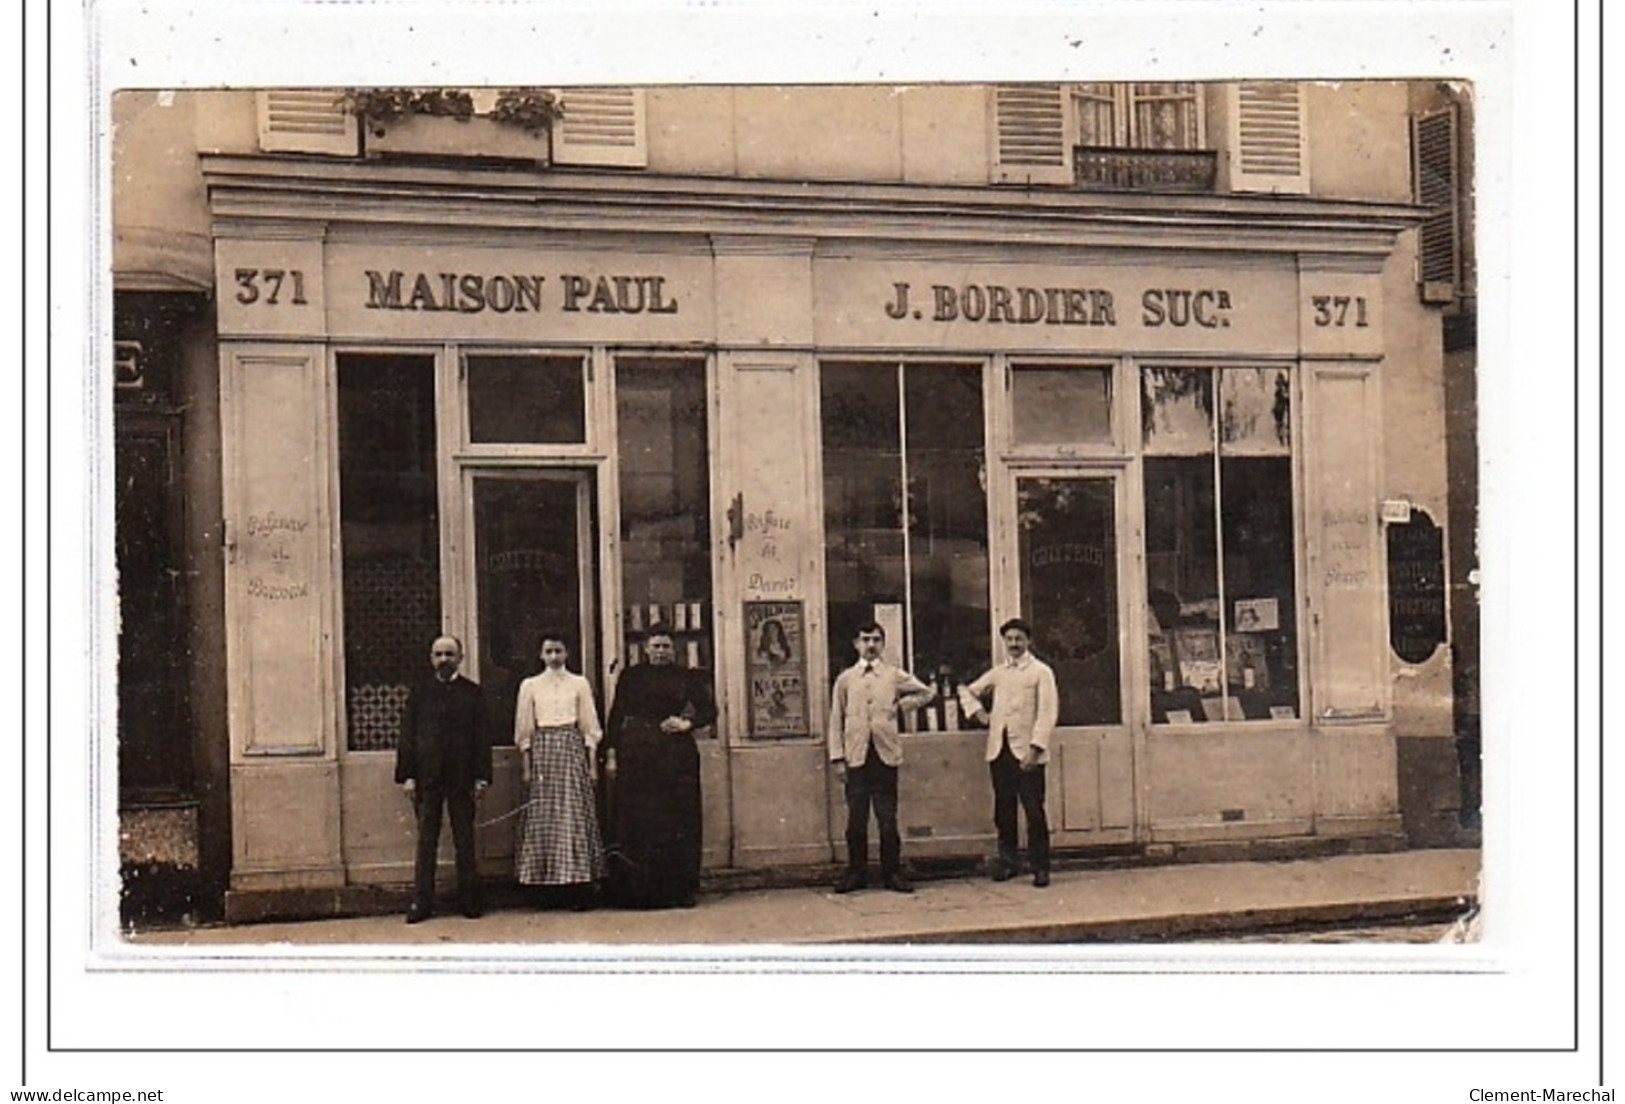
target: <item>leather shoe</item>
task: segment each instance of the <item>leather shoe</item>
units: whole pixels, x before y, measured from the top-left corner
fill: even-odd
[[[483,909],[476,903],[467,903],[462,906],[461,911],[462,916],[468,919],[480,919],[483,915]]]
[[[833,889],[836,894],[846,894],[865,888],[867,884],[865,876],[859,873],[849,871],[840,878]]]
[[[1049,871],[1045,870],[1039,870],[1034,873],[1032,881],[1033,886],[1037,888],[1044,888],[1049,886],[1051,881]]]
[[[417,924],[427,920],[432,917],[433,913],[432,909],[414,903],[409,909],[404,920],[408,924]]]
[[[1015,873],[1015,869],[1011,866],[1004,864],[998,864],[994,869],[991,877],[994,882],[1002,882],[1007,881],[1014,877]]]
[[[914,888],[905,878],[898,874],[894,874],[886,877],[884,881],[885,888],[894,892],[906,894],[915,893]]]

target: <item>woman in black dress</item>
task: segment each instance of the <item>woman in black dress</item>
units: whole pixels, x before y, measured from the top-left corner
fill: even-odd
[[[616,903],[631,908],[693,907],[699,887],[702,825],[699,755],[692,731],[712,724],[717,713],[707,673],[677,666],[673,638],[667,629],[652,626],[645,640],[646,663],[626,669],[617,686],[602,748],[610,801],[608,821],[611,899]]]

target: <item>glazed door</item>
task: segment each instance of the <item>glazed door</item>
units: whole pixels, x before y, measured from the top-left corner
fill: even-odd
[[[565,633],[571,646],[568,668],[589,677],[603,709],[597,607],[598,567],[593,473],[582,469],[465,469],[465,499],[472,550],[468,558],[471,623],[471,669],[485,691],[496,749],[494,785],[482,808],[479,852],[483,870],[507,873],[513,853],[514,821],[496,819],[518,807],[521,800],[518,763],[511,748],[518,683],[541,669],[538,637],[543,631]]]
[[[473,544],[471,589],[474,609],[472,664],[491,704],[494,740],[510,744],[518,682],[541,669],[538,636],[543,631],[561,632],[570,639],[570,669],[585,674],[599,691],[596,591],[596,564],[591,472],[576,470],[473,470],[466,475]]]
[[[1019,473],[1015,479],[1017,583],[1021,615],[1033,625],[1033,652],[1054,668],[1059,692],[1059,727],[1048,779],[1050,814],[1059,844],[1116,843],[1133,838],[1132,741],[1125,720],[1119,544],[1120,482],[1117,473]]]

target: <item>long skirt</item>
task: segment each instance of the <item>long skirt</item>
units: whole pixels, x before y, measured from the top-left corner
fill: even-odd
[[[692,904],[700,883],[702,825],[699,752],[691,735],[661,733],[657,722],[632,717],[616,737],[617,774],[610,786],[610,894],[617,904],[635,908],[657,908]]]
[[[605,876],[606,869],[587,751],[580,733],[573,727],[538,728],[532,739],[528,755],[531,777],[527,803],[519,820],[519,835],[516,858],[516,877],[525,885],[567,885],[593,882]]]

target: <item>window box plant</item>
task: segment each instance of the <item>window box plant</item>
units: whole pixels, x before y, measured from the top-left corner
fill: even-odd
[[[459,159],[495,159],[545,163],[549,160],[551,123],[561,115],[556,96],[543,89],[468,90],[448,89],[371,88],[351,90],[345,97],[346,107],[360,120],[365,154],[370,157],[390,156]]]

